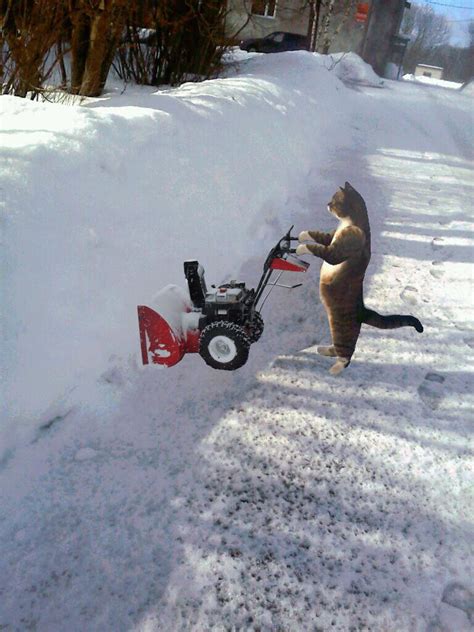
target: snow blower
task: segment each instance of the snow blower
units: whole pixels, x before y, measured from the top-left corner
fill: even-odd
[[[261,278],[255,289],[247,289],[245,283],[234,281],[207,289],[203,268],[197,260],[184,261],[184,272],[188,287],[188,294],[173,284],[163,289],[155,299],[156,310],[146,306],[138,306],[138,316],[142,359],[144,366],[150,363],[170,367],[179,362],[186,353],[198,353],[211,368],[223,370],[236,370],[245,364],[248,358],[250,345],[259,340],[263,332],[264,323],[260,312],[274,286],[293,289],[302,285],[301,283],[291,286],[278,283],[283,272],[305,272],[310,264],[295,256],[295,249],[291,248],[291,242],[298,239],[291,236],[292,226],[270,251],[265,261]]]

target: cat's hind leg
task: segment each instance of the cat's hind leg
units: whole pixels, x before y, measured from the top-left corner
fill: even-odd
[[[335,376],[341,373],[350,363],[350,358],[338,357],[334,365],[329,369],[329,373]]]
[[[317,351],[320,355],[328,357],[337,357],[337,353],[334,347],[335,346],[317,346]]]
[[[357,341],[361,329],[361,325],[356,318],[353,310],[344,310],[340,309],[330,315],[330,324],[331,336],[336,357],[336,361],[329,371],[331,375],[336,376],[349,366]]]
[[[321,355],[327,357],[334,357],[338,359],[329,371],[333,375],[337,375],[345,369],[350,363],[350,358],[347,358],[339,356],[334,346],[317,346],[317,352]]]

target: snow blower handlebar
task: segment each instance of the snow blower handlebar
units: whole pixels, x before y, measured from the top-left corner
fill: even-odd
[[[298,241],[298,237],[291,236],[291,232],[294,226],[292,225],[288,231],[277,243],[270,251],[265,261],[263,268],[263,273],[255,292],[253,303],[255,310],[262,297],[264,291],[267,286],[271,288],[259,308],[261,310],[269,295],[274,287],[283,287],[287,289],[293,289],[302,285],[301,283],[291,286],[277,284],[284,271],[293,272],[305,272],[310,265],[297,257],[291,256],[296,253],[296,249],[291,248],[291,241]],[[279,271],[279,275],[274,283],[270,283],[270,277],[274,271]]]
[[[277,243],[270,251],[264,264],[264,272],[266,272],[270,267],[273,260],[277,257],[282,257],[286,254],[295,253],[297,249],[291,249],[291,241],[298,241],[298,237],[291,237],[291,231],[295,225],[292,225],[288,231]]]

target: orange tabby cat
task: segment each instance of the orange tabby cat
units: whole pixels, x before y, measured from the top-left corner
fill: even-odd
[[[320,295],[328,316],[333,345],[329,347],[318,347],[318,352],[323,355],[338,358],[329,372],[336,375],[349,365],[363,323],[382,329],[391,329],[406,326],[412,326],[419,332],[423,332],[423,326],[417,318],[407,315],[397,315],[383,316],[365,307],[363,301],[363,279],[371,257],[370,229],[366,206],[362,197],[347,181],[344,188],[340,188],[329,203],[328,210],[338,218],[340,223],[337,229],[331,233],[325,233],[318,231],[304,231],[298,236],[301,242],[311,241],[316,243],[299,244],[296,250],[297,254],[312,254],[323,259],[320,278]]]

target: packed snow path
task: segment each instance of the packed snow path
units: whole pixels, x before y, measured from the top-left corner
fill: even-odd
[[[331,148],[325,141],[325,154],[307,175],[305,190],[294,191],[287,204],[298,210],[293,217],[267,218],[277,237],[289,218],[300,228],[330,229],[334,223],[323,209],[337,185],[349,180],[366,198],[372,225],[373,254],[365,289],[366,303],[381,312],[416,313],[426,328],[422,336],[410,329],[382,332],[364,327],[352,365],[338,380],[328,375],[329,361],[316,355],[315,344],[329,341],[326,321],[317,296],[318,263],[314,258],[303,288],[293,294],[275,293],[266,309],[266,330],[245,368],[231,374],[209,370],[198,357],[187,357],[174,369],[138,371],[133,364],[118,363],[103,375],[101,393],[41,422],[30,442],[12,444],[0,472],[1,493],[0,630],[124,630],[169,631],[200,630],[346,630],[459,632],[473,628],[470,532],[472,528],[472,454],[469,433],[473,415],[472,374],[474,335],[472,324],[472,121],[466,96],[439,88],[388,82],[381,88],[352,85],[350,95],[353,117],[338,120],[346,135]],[[256,256],[244,264],[238,278],[256,279],[263,259]]]

